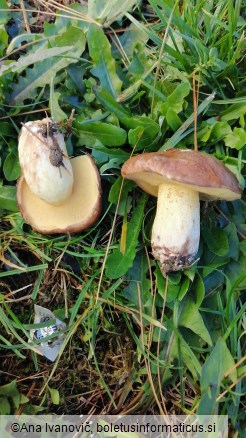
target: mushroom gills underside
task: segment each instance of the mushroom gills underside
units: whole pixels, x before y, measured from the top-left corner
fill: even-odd
[[[162,273],[165,275],[170,271],[176,271],[184,268],[190,266],[196,255],[198,250],[200,237],[200,213],[199,194],[198,192],[179,185],[165,183],[159,186],[156,216],[153,225],[151,242],[153,255],[159,261]]]

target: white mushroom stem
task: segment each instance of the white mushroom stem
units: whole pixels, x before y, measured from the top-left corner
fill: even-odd
[[[161,184],[159,187],[156,217],[155,218],[152,231],[152,248],[154,257],[159,260],[161,269],[164,275],[169,271],[176,271],[190,265],[198,251],[200,235],[200,215],[199,194],[198,192],[179,185],[171,184]]]

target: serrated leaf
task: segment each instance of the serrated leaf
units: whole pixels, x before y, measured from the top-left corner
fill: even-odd
[[[64,54],[73,48],[70,46],[64,46],[66,47],[43,48],[40,50],[38,50],[34,53],[22,56],[15,62],[9,63],[0,67],[0,73],[1,75],[7,72],[19,72],[19,73],[25,69],[27,67],[38,62],[52,58],[55,56],[59,56]]]
[[[70,27],[66,33],[66,41],[68,41],[70,36],[71,46],[65,46],[69,49],[59,56],[53,56],[52,58],[46,59],[40,62],[36,61],[35,68],[27,68],[25,71],[25,76],[20,76],[18,83],[14,85],[13,91],[10,97],[10,102],[15,104],[23,102],[26,98],[27,100],[36,96],[36,89],[44,86],[50,83],[51,78],[56,76],[57,72],[64,69],[69,65],[77,61],[76,58],[80,56],[83,52],[85,47],[85,40],[84,33],[79,29]],[[63,50],[64,46],[60,49]]]
[[[0,208],[6,210],[12,211],[13,212],[17,212],[18,210],[18,208],[16,198],[16,188],[11,186],[4,186],[0,187]]]
[[[125,143],[127,138],[127,134],[125,130],[117,126],[107,123],[99,122],[85,123],[84,119],[78,117],[73,124],[75,128],[79,131],[81,137],[86,144],[87,140],[89,141],[93,140],[94,141],[99,140],[103,145],[108,146],[120,146]]]
[[[122,83],[118,76],[116,72],[116,63],[111,54],[111,46],[109,42],[102,29],[95,25],[91,24],[89,28],[88,35],[88,40],[89,52],[90,56],[93,60],[94,66],[92,70],[92,74],[98,78],[103,88],[104,88],[115,97],[120,92]]]
[[[22,43],[33,42],[38,41],[43,39],[43,35],[41,34],[29,34],[25,33],[23,34],[17,35],[17,36],[13,38],[8,46],[7,51],[6,49],[6,54],[10,56],[11,52],[20,47]]]
[[[129,269],[132,265],[135,257],[137,244],[138,244],[138,238],[142,223],[144,213],[144,209],[146,201],[148,196],[144,193],[139,200],[137,205],[128,224],[127,230],[126,245],[126,250],[124,256],[120,251],[119,247],[110,254],[107,259],[106,264],[106,276],[112,279],[118,278],[124,275]]]

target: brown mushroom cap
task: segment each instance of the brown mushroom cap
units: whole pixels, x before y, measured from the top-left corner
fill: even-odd
[[[234,174],[217,159],[210,155],[200,152],[189,150],[172,149],[165,151],[146,153],[133,157],[127,160],[122,167],[122,176],[133,181],[146,192],[154,196],[158,197],[158,186],[166,182],[184,186],[193,190],[200,192],[200,198],[204,200],[212,200],[219,199],[232,201],[241,197],[241,188],[237,179]]]
[[[97,219],[101,211],[101,185],[99,173],[91,157],[86,155],[71,159],[74,176],[73,192],[69,198],[65,200],[63,204],[56,206],[47,203],[36,196],[30,189],[22,175],[17,184],[17,200],[22,215],[27,223],[31,225],[33,229],[44,234],[69,233],[75,233],[84,230],[93,224]]]

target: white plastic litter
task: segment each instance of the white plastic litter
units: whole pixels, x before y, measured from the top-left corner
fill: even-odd
[[[47,357],[50,361],[54,361],[58,355],[62,344],[64,339],[64,333],[66,326],[66,324],[60,320],[48,309],[38,305],[34,305],[35,315],[34,324],[38,324],[47,322],[47,326],[31,330],[30,333],[31,338],[33,341],[42,340],[44,341],[35,346],[36,351],[41,355]],[[56,333],[58,335],[51,338],[53,339],[44,340],[48,337]],[[52,321],[54,322],[52,325]]]

